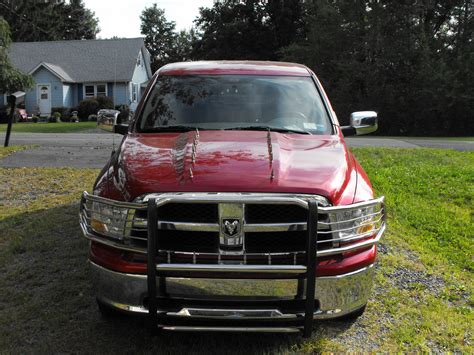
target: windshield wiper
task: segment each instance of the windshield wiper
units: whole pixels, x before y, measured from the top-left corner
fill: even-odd
[[[185,132],[199,130],[203,130],[203,128],[194,126],[178,125],[171,125],[169,126],[164,126],[152,127],[141,130],[142,133],[146,133],[165,132]]]
[[[282,128],[267,126],[262,126],[240,126],[236,127],[226,128],[223,130],[245,130],[266,131],[272,131],[282,133],[290,133],[307,134],[311,135],[312,133],[308,131],[295,129]]]

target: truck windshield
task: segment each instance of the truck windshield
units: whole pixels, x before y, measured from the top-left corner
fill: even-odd
[[[137,125],[137,132],[150,132],[190,130],[194,128],[205,129],[253,130],[264,129],[286,132],[313,134],[331,134],[332,130],[329,118],[315,84],[311,77],[280,76],[225,75],[196,75],[192,76],[161,76],[151,92],[141,112]]]

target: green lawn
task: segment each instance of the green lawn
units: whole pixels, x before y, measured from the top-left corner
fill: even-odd
[[[12,127],[12,132],[35,133],[71,133],[85,131],[90,130],[96,128],[97,124],[96,122],[81,122],[75,123],[63,122],[58,123],[14,123]],[[5,132],[7,128],[7,124],[0,124],[0,133]]]
[[[380,249],[375,288],[365,314],[352,324],[339,321],[318,323],[312,338],[307,340],[295,335],[249,334],[190,334],[168,333],[151,338],[140,321],[126,318],[104,320],[96,310],[87,267],[87,241],[82,237],[78,224],[78,198],[83,188],[90,191],[98,169],[46,168],[0,169],[0,326],[0,353],[61,352],[112,353],[226,353],[230,352],[249,353],[340,352],[449,351],[473,353],[474,305],[472,282],[473,272],[473,235],[474,153],[448,150],[420,149],[361,148],[353,150],[369,175],[378,194],[387,196],[388,229]]]
[[[474,141],[474,137],[469,136],[463,137],[422,137],[400,136],[380,136],[368,135],[370,136],[365,136],[362,138],[383,138],[388,139],[409,140],[441,140],[446,141],[444,140],[451,141]],[[350,137],[353,138],[357,138],[355,137]]]

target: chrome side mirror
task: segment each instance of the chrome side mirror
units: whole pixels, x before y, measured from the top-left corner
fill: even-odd
[[[360,111],[358,112],[353,112],[350,116],[350,126],[345,126],[341,127],[342,131],[344,135],[362,135],[369,134],[376,131],[378,127],[378,122],[377,113],[373,111]]]
[[[108,132],[113,132],[115,124],[116,124],[119,111],[111,110],[99,110],[97,117],[97,122],[98,128]]]
[[[120,111],[116,110],[107,109],[103,109],[98,111],[97,122],[98,128],[99,128],[108,132],[114,133],[125,134],[128,132],[128,121],[123,123],[118,122]]]

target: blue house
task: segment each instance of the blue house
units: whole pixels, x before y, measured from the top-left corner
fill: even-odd
[[[25,95],[25,107],[28,113],[38,114],[42,116],[49,116],[55,107],[74,108],[83,99],[101,96],[108,96],[112,98],[115,105],[127,105],[134,111],[152,74],[150,66],[150,55],[144,44],[143,38],[92,40],[30,42],[18,42],[11,45],[9,52],[9,57],[13,65],[25,73],[32,75],[36,85]],[[6,104],[6,95],[3,96]]]

